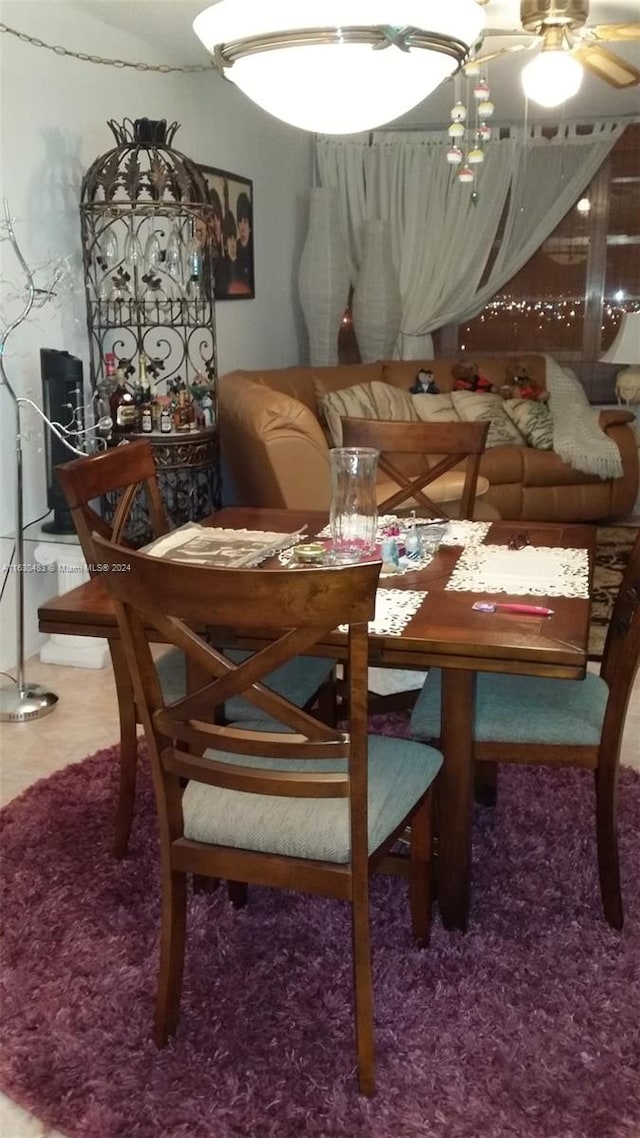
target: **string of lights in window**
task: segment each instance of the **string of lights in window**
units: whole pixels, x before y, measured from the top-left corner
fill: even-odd
[[[458,75],[454,81],[454,105],[451,110],[451,123],[448,129],[450,144],[447,154],[447,160],[451,166],[457,167],[457,180],[462,183],[473,184],[472,201],[477,201],[477,180],[479,168],[484,161],[486,145],[491,137],[491,128],[487,121],[493,116],[495,108],[490,98],[490,88],[486,78],[478,72],[474,75],[470,70],[471,64],[466,69],[466,98],[463,103],[461,96],[461,81]]]
[[[505,313],[523,317],[532,315],[547,324],[564,323],[569,327],[573,319],[583,319],[584,298],[552,298],[535,301],[504,296],[496,298],[489,302],[478,318],[481,324],[502,317]],[[640,311],[640,302],[630,298],[618,302],[604,301],[603,306],[603,316],[620,319],[625,313]],[[470,331],[470,325],[466,325],[466,332]],[[606,330],[604,323],[601,329]]]

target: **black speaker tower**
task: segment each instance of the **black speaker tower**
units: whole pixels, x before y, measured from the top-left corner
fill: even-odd
[[[83,374],[82,361],[63,350],[41,348],[40,353],[44,411],[48,419],[67,428],[73,421],[83,428]],[[53,519],[42,526],[43,531],[56,534],[70,534],[76,531],[63,494],[55,475],[55,466],[68,461],[73,457],[62,442],[49,430],[45,428],[46,465],[47,469],[47,505],[53,512]],[[70,434],[69,441],[73,446],[78,446],[78,437]]]

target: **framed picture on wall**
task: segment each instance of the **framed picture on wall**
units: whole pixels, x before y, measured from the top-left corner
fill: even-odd
[[[255,297],[254,268],[253,200],[253,182],[239,175],[204,165],[200,165],[209,189],[211,205],[202,218],[202,241],[208,245],[210,254],[209,262],[213,276],[215,300],[248,299]]]

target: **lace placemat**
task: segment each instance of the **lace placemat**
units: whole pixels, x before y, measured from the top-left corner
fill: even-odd
[[[560,549],[552,547],[526,547],[521,550],[509,550],[504,546],[488,545],[466,547],[461,555],[445,589],[486,593],[507,593],[517,595],[532,595],[588,598],[589,559],[587,549]]]
[[[462,546],[475,545],[483,542],[491,526],[491,522],[483,522],[460,520],[447,520],[447,530],[442,540],[441,544],[449,546]],[[411,519],[402,518],[392,514],[378,516],[376,541],[380,543],[389,532],[395,529],[401,533],[405,533],[410,527]],[[330,537],[330,526],[326,525],[317,535],[318,538]],[[419,517],[416,524],[420,525]]]
[[[400,635],[413,616],[418,611],[428,591],[392,589],[378,589],[376,594],[376,605],[374,618],[368,625],[369,633],[377,635]],[[340,625],[339,631],[346,632],[347,625]]]
[[[443,537],[442,544],[448,546],[474,546],[482,543],[490,529],[492,523],[466,520],[460,520],[454,519],[449,522],[447,531]]]

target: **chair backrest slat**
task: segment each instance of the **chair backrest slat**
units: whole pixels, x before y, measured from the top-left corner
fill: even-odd
[[[182,777],[193,779],[205,777],[208,783],[212,782],[220,788],[262,794],[289,797],[334,798],[348,796],[349,778],[348,773],[324,772],[311,773],[288,771],[271,771],[257,773],[254,768],[206,759],[175,750],[165,750],[162,757],[165,769]],[[262,756],[267,757],[267,750],[262,750]]]

